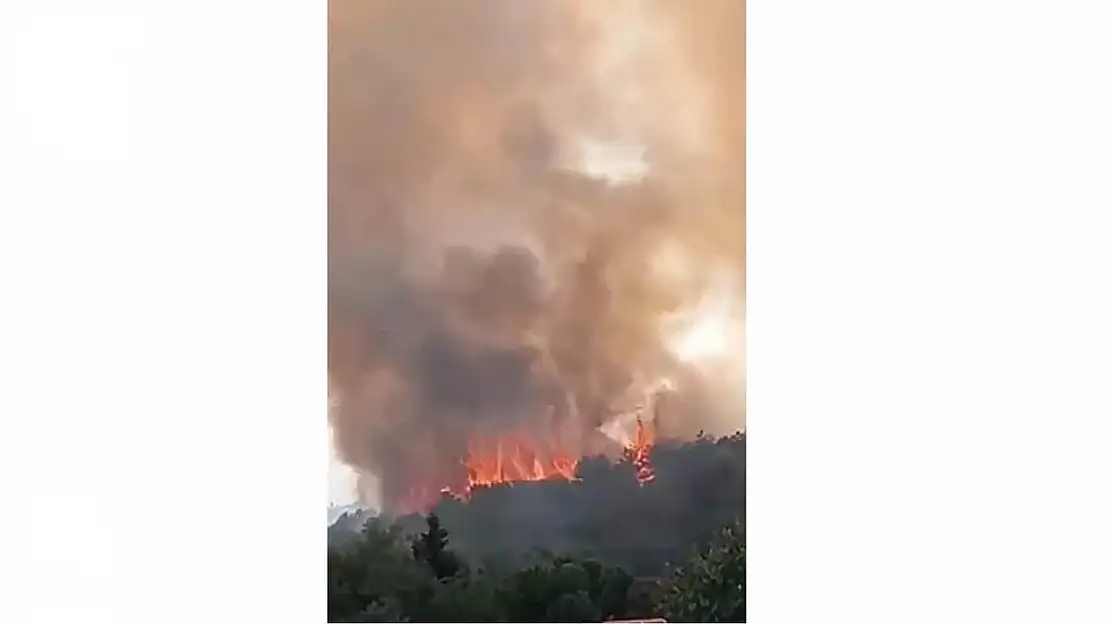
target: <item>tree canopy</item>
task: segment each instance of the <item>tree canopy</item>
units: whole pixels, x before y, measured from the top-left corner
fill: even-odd
[[[664,592],[635,593],[636,580],[623,569],[594,560],[544,554],[536,563],[513,571],[493,572],[463,565],[446,546],[447,530],[433,531],[438,521],[429,514],[428,531],[407,540],[399,526],[369,521],[358,538],[328,552],[328,622],[598,622],[608,619],[645,618],[663,616],[674,622],[736,622],[745,619],[743,530],[738,522],[726,526],[705,548],[663,580],[647,580]],[[424,547],[433,536],[438,536],[439,549],[433,557]],[[450,575],[442,568],[442,561],[451,563]]]
[[[746,595],[745,530],[739,522],[724,526],[704,549],[688,562],[674,571],[670,590],[661,605],[661,610],[674,622],[743,622],[746,618]]]
[[[582,622],[663,616],[672,621],[714,622],[743,620],[745,613],[745,573],[743,435],[718,439],[705,437],[689,444],[657,447],[653,455],[658,479],[644,486],[636,482],[631,466],[587,460],[580,465],[578,482],[543,482],[493,488],[477,492],[469,502],[446,499],[428,516],[394,519],[346,515],[329,529],[329,621],[336,622]]]
[[[635,468],[629,462],[614,463],[604,458],[585,458],[578,464],[578,481],[549,481],[509,484],[479,489],[466,502],[446,497],[433,510],[439,523],[450,532],[452,549],[469,563],[492,569],[504,567],[518,568],[532,563],[540,551],[594,559],[624,568],[635,576],[657,577],[666,574],[669,565],[686,556],[693,546],[705,544],[720,526],[745,516],[745,480],[746,442],[742,434],[718,438],[703,436],[689,443],[661,442],[650,453],[656,479],[646,484],[637,483]],[[339,544],[357,534],[364,517],[348,515],[329,528],[329,544]],[[421,515],[394,519],[408,533],[424,532],[425,522]]]

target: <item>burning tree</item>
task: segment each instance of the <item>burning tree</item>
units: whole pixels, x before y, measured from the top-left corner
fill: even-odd
[[[633,442],[625,448],[624,458],[632,463],[636,470],[637,479],[640,484],[645,484],[655,480],[655,475],[650,456],[654,438],[648,426],[638,417],[636,421],[636,432]]]

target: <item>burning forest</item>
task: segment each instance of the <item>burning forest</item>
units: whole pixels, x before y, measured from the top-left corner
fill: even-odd
[[[512,432],[489,438],[475,436],[469,439],[465,458],[461,462],[466,468],[466,482],[436,487],[444,481],[416,481],[400,497],[386,500],[386,511],[399,515],[428,512],[443,497],[467,500],[474,490],[504,484],[550,480],[577,481],[577,468],[581,457],[558,445],[537,443],[536,433]],[[621,445],[621,460],[631,463],[636,469],[638,481],[643,484],[654,480],[654,472],[651,466],[650,453],[655,441],[654,419],[646,420],[640,408],[634,414],[634,428],[631,435],[616,439]],[[611,421],[611,425],[619,426],[619,421]]]
[[[743,2],[704,0],[695,10],[684,3],[555,1],[331,0],[329,4],[329,420],[337,455],[359,475],[362,502],[397,515],[428,511],[444,500],[466,500],[506,482],[575,482],[589,457],[630,464],[645,489],[667,477],[651,451],[666,442],[692,439],[697,432],[728,433],[744,427],[744,156],[742,42],[720,29],[743,18]]]

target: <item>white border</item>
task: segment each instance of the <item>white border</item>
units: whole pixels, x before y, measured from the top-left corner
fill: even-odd
[[[1110,560],[1106,492],[1107,364],[1107,115],[1105,9],[1099,2],[752,2],[749,7],[749,353],[751,621],[760,622],[1108,621],[1105,563]],[[3,622],[145,623],[149,622],[314,623],[324,615],[323,498],[327,460],[321,409],[325,392],[325,4],[209,1],[184,5],[133,1],[5,3],[0,11],[0,341],[3,489]],[[39,63],[48,63],[71,83],[40,81]],[[40,114],[52,108],[76,116],[55,125]]]
[[[1110,49],[1103,27],[1109,10],[1104,4],[961,1],[902,2],[753,0],[749,3],[748,286],[750,621],[758,623],[1108,622],[1110,614],[1104,591],[1110,544],[1106,504],[1110,331],[1107,156],[1110,143],[1110,90],[1103,78]]]
[[[15,528],[5,527],[3,622],[318,624],[325,616],[324,494],[327,465],[326,400],[326,3],[218,2],[161,3],[110,0],[4,3],[0,16],[2,79],[0,283],[4,285],[3,356],[4,474],[25,483],[8,497]]]

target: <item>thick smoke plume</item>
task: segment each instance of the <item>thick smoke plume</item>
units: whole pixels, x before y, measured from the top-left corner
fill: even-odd
[[[330,0],[329,5],[329,377],[336,451],[344,462],[379,481],[386,500],[415,481],[455,475],[473,437],[523,431],[543,443],[586,454],[597,450],[597,427],[649,380],[661,375],[689,378],[702,393],[689,393],[667,426],[671,435],[736,428],[742,423],[742,402],[734,401],[743,376],[710,381],[682,362],[668,343],[667,320],[721,288],[742,305],[744,266],[744,3],[736,0],[661,1],[473,0]],[[730,390],[729,423],[720,423],[713,388]]]

